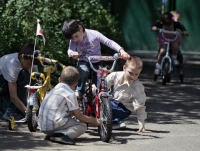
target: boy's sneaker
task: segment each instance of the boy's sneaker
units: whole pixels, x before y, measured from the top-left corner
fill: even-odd
[[[17,121],[19,121],[24,119],[24,117],[22,114],[18,114],[18,113],[7,110],[6,111],[2,117],[2,119],[9,121],[11,118],[11,117],[15,117],[13,118]]]
[[[173,59],[173,63],[176,67],[177,66],[179,65],[179,61],[177,59]]]
[[[124,122],[120,122],[118,123],[113,123],[112,129],[115,130],[126,128],[126,124]]]
[[[154,71],[155,76],[156,75],[159,75],[160,74],[161,66],[160,64],[156,63],[156,67]]]
[[[54,137],[56,136],[50,137],[50,139],[51,141],[65,144],[71,145],[75,145],[75,141],[70,138],[66,135],[62,136]]]
[[[160,69],[155,69],[154,72],[155,75],[159,75],[160,73]]]
[[[173,64],[176,66],[180,65],[179,64],[179,61],[177,59],[177,55],[172,55]]]

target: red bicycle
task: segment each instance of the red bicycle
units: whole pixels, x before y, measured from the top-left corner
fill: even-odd
[[[112,134],[112,116],[111,99],[110,101],[111,96],[108,91],[107,84],[105,79],[109,73],[113,71],[115,67],[117,60],[121,57],[119,53],[117,53],[112,56],[93,56],[79,55],[79,57],[86,57],[93,71],[97,73],[97,75],[100,79],[100,84],[98,88],[95,88],[94,84],[92,83],[93,79],[92,73],[90,73],[90,75],[86,84],[86,93],[83,98],[82,100],[79,100],[79,104],[82,109],[83,114],[87,115],[88,116],[95,116],[102,121],[102,124],[98,127],[98,131],[100,136],[100,139],[104,142],[109,142]],[[91,62],[92,60],[105,61],[113,61],[112,66],[108,71],[107,67],[99,68],[98,70],[94,68],[93,64]]]

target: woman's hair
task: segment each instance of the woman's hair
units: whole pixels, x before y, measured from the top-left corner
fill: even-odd
[[[130,65],[134,66],[138,69],[141,69],[142,71],[143,66],[143,62],[142,61],[139,57],[135,56],[130,56],[132,57],[128,60],[126,60],[125,66],[128,67]]]
[[[33,46],[35,45],[33,44],[27,44],[25,45],[24,45],[18,54],[18,58],[23,54],[29,55],[33,55],[34,49],[34,47],[35,47],[35,50],[39,50],[39,47],[38,46]],[[38,65],[40,63],[38,59],[34,59],[34,65]],[[32,58],[26,57],[24,57],[25,60],[29,60],[32,61]]]
[[[182,13],[180,11],[176,10],[174,11],[169,12],[173,15],[172,19],[173,17],[173,20],[178,21],[180,21],[182,17]]]
[[[24,45],[18,54],[19,57],[21,55],[24,54],[32,55],[34,51],[34,44],[28,44]],[[39,50],[39,47],[37,46],[35,46],[35,50]]]
[[[82,26],[83,30],[84,33],[85,29],[82,23],[79,22],[73,19],[65,21],[64,22],[62,26],[62,30],[63,34],[64,35],[66,39],[71,39],[72,35],[80,30],[80,26]]]
[[[62,82],[68,84],[70,86],[71,86],[76,83],[77,83],[79,79],[79,75],[80,76],[78,71],[77,68],[76,68],[72,66],[68,66],[66,67],[62,70],[60,78],[60,82]]]
[[[166,12],[162,14],[161,17],[161,22],[164,24],[162,25],[170,26],[173,21],[173,16],[170,12]]]

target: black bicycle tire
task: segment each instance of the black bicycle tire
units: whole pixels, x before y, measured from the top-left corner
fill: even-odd
[[[162,85],[166,85],[167,82],[170,78],[170,76],[168,72],[169,72],[169,70],[170,64],[168,59],[167,58],[163,64],[163,74],[162,81]]]
[[[107,121],[103,123],[98,127],[98,131],[100,136],[100,139],[104,142],[109,142],[112,134],[112,113],[111,102],[108,98],[102,97],[101,100],[102,98],[102,102],[100,108],[100,113],[103,113],[101,112],[105,113],[105,118],[106,116]],[[104,130],[106,129],[106,131]],[[101,118],[101,115],[100,116]],[[105,129],[104,128],[105,126]]]
[[[36,120],[39,110],[39,108],[36,112],[35,117],[33,117],[33,113],[32,115],[33,111],[33,106],[29,106],[27,114],[27,125],[30,132],[36,132],[37,128],[37,123],[32,122],[35,120],[33,118],[35,118]],[[34,98],[38,100],[36,100],[38,103],[39,106],[39,100],[37,99],[39,99],[37,95],[36,97]]]

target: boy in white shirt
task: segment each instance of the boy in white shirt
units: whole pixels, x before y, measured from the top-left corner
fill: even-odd
[[[7,54],[1,57],[0,60],[0,110],[3,114],[2,118],[6,120],[8,120],[12,117],[14,117],[16,121],[17,120],[22,120],[25,116],[26,107],[27,103],[27,89],[24,87],[28,84],[30,80],[30,71],[29,71],[32,67],[32,59],[30,58],[22,57],[25,55],[32,55],[34,51],[35,50],[39,50],[39,47],[34,45],[35,44],[27,44],[22,47],[22,48],[19,53],[15,53]],[[34,64],[35,63],[39,61],[34,60]]]
[[[123,68],[124,71],[116,72],[112,72],[112,73],[108,75],[106,79],[108,88],[109,88],[113,87],[113,91],[112,95],[114,100],[118,101],[124,105],[125,107],[131,111],[136,113],[139,125],[139,129],[138,132],[151,132],[145,130],[145,124],[144,122],[147,117],[145,104],[146,100],[146,95],[144,91],[144,87],[141,83],[138,78],[143,67],[143,63],[139,57],[134,56],[130,58],[132,59],[127,60]],[[127,126],[122,121],[125,119],[118,119],[122,120],[118,122],[119,127],[118,128]],[[113,112],[113,117],[120,117],[119,113],[117,116],[116,112]]]
[[[47,94],[42,102],[39,112],[38,120],[38,124],[42,132],[49,136],[51,141],[57,142],[61,143],[74,145],[76,143],[73,139],[78,137],[84,133],[85,133],[87,127],[85,123],[95,124],[93,125],[98,126],[102,123],[98,119],[89,117],[85,115],[81,114],[77,100],[77,98],[74,91],[77,84],[80,76],[78,71],[75,67],[69,66],[67,66],[67,67],[63,69],[60,77],[59,78],[59,83]],[[73,118],[75,115],[76,119]],[[76,120],[77,118],[79,121]]]

